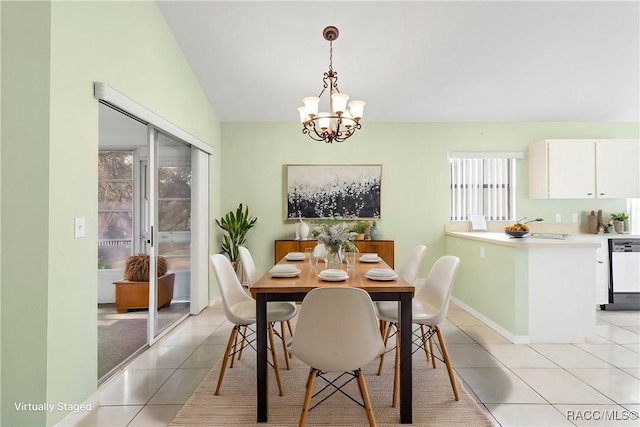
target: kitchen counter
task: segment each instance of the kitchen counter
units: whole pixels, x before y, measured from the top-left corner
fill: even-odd
[[[461,257],[461,265],[453,292],[454,301],[471,314],[477,317],[514,343],[581,343],[594,327],[596,319],[596,281],[597,255],[606,240],[602,235],[571,235],[563,240],[530,237],[522,238],[512,238],[503,232],[457,231],[446,231],[446,253]]]
[[[588,247],[595,248],[600,247],[601,241],[597,238],[589,239],[589,237],[600,236],[610,236],[606,234],[600,235],[578,234],[580,235],[568,235],[566,239],[537,238],[530,236],[519,238],[512,237],[503,232],[477,231],[467,232],[451,231],[447,231],[445,235],[464,238],[489,243],[517,248],[540,248],[547,247],[551,248],[568,247]],[[613,236],[626,236],[624,235],[610,235]]]

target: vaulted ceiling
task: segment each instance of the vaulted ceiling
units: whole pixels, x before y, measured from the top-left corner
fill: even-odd
[[[640,7],[638,1],[439,1],[224,1],[164,1],[157,4],[221,120],[226,121],[298,121],[297,108],[304,96],[317,96],[322,88],[322,77],[329,64],[329,43],[322,38],[322,29],[329,25],[336,25],[341,33],[333,47],[333,69],[338,72],[340,90],[355,99],[366,100],[365,120],[388,122],[460,121],[640,121]]]

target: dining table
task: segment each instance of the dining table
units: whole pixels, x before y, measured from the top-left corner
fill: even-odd
[[[250,291],[256,302],[257,366],[257,422],[267,422],[269,405],[268,395],[267,322],[267,302],[283,301],[302,302],[307,293],[316,288],[330,286],[350,286],[366,290],[373,301],[398,301],[398,327],[400,335],[400,356],[399,401],[400,423],[412,424],[412,301],[415,289],[413,285],[398,277],[392,280],[373,280],[366,277],[369,269],[389,269],[388,265],[380,258],[374,262],[364,262],[365,258],[358,257],[353,267],[347,268],[346,263],[339,267],[347,272],[348,278],[343,281],[326,281],[317,276],[328,266],[323,262],[319,262],[315,268],[310,268],[309,254],[294,260],[288,260],[286,255],[278,264],[294,264],[300,272],[290,277],[274,277],[269,270],[255,283],[250,287]]]

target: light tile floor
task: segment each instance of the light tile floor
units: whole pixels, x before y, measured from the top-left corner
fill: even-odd
[[[585,344],[514,345],[469,314],[452,304],[446,321],[442,327],[455,371],[464,382],[468,390],[499,426],[639,426],[640,396],[640,312],[598,312],[597,324]],[[188,319],[126,367],[99,390],[100,407],[86,416],[77,426],[167,426],[223,353],[230,329],[220,305],[216,304],[199,315]]]

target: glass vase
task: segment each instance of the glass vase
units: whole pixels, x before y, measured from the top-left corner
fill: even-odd
[[[342,263],[342,248],[334,249],[329,248],[327,254],[326,265],[327,263],[327,269],[341,269]]]

